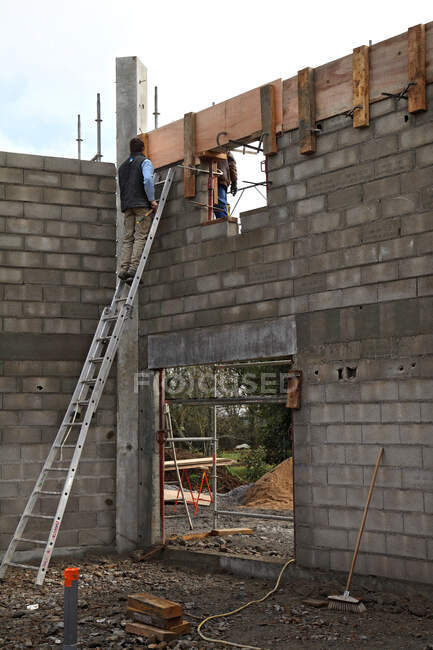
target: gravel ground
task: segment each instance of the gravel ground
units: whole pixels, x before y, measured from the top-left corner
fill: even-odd
[[[81,650],[92,648],[106,649],[172,648],[216,649],[224,646],[201,640],[196,631],[197,624],[207,616],[227,611],[266,593],[273,585],[265,581],[241,578],[227,574],[205,574],[189,568],[173,568],[154,560],[138,561],[139,554],[135,553],[130,556],[97,556],[75,561],[81,572],[79,587],[79,637]],[[309,580],[290,577],[267,601],[252,606],[238,615],[209,622],[203,630],[207,636],[269,649],[290,649],[345,650],[349,649],[433,650],[433,613],[431,599],[409,586],[402,596],[386,591],[363,591],[367,612],[363,614],[352,614],[307,606],[302,601],[308,597],[323,598],[332,593],[342,593],[343,585],[323,574],[317,574]],[[64,567],[74,565],[74,561],[53,559],[43,589],[35,590],[28,576],[20,569],[10,569],[2,585],[0,597],[0,648],[9,650],[50,649],[62,646],[63,591],[62,574]],[[127,594],[145,591],[182,603],[187,621],[192,623],[192,633],[178,641],[157,643],[125,633]],[[39,603],[39,610],[28,611],[26,605]]]
[[[170,545],[199,550],[210,549],[214,551],[227,552],[266,559],[273,558],[280,558],[285,561],[293,556],[293,514],[290,510],[284,511],[242,509],[240,505],[249,486],[241,486],[224,495],[218,495],[218,509],[227,510],[237,510],[259,514],[272,514],[289,517],[291,521],[271,520],[229,515],[219,516],[218,521],[218,528],[250,528],[254,531],[252,535],[234,535],[185,541],[179,537],[185,533],[207,531],[213,529],[213,521],[212,506],[200,506],[196,517],[192,517],[192,506],[190,512],[194,528],[190,531],[183,504],[178,506],[175,513],[181,515],[175,518],[170,517],[174,508],[166,503],[166,538],[176,535],[178,539],[169,541]]]

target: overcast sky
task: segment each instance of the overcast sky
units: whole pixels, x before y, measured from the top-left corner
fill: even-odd
[[[115,56],[137,55],[148,68],[149,100],[149,128],[153,128],[153,86],[159,85],[160,125],[181,117],[185,112],[196,111],[277,78],[289,78],[306,65],[314,67],[350,53],[355,46],[383,40],[403,32],[413,25],[433,20],[433,6],[426,0],[385,2],[366,0],[361,4],[332,0],[304,3],[245,0],[218,3],[192,0],[139,1],[87,0],[0,0],[1,13],[0,34],[0,150],[67,156],[76,156],[76,115],[82,115],[83,158],[91,158],[96,152],[96,93],[101,92],[103,125],[103,161],[113,161],[115,148]]]

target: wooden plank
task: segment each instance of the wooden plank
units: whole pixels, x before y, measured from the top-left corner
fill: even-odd
[[[184,169],[184,198],[193,198],[196,194],[196,173],[191,169],[186,168],[195,166],[195,114],[191,112],[184,115],[184,165],[186,166]]]
[[[208,467],[213,465],[213,457],[204,457],[202,458],[180,459],[177,462],[179,468],[184,469],[191,469],[199,467]],[[225,466],[230,465],[235,463],[234,459],[226,458],[216,458],[216,466]],[[172,471],[175,467],[174,461],[165,461],[164,465],[166,471]]]
[[[212,535],[212,531],[202,531],[204,532],[192,533],[185,534],[181,536],[180,537],[185,541],[189,541],[197,539],[203,539],[208,537]],[[179,537],[178,535],[173,535],[168,538],[168,541],[176,541]]]
[[[182,608],[179,604],[169,600],[155,596],[145,592],[128,595],[128,609],[132,610],[156,615],[162,618],[167,619],[182,616]]]
[[[136,622],[127,622],[125,629],[127,633],[134,634],[146,637],[156,637],[157,640],[162,641],[172,640],[183,634],[188,634],[190,631],[190,624],[184,620],[183,623],[173,630],[167,630]]]
[[[275,87],[269,84],[260,88],[261,108],[261,118],[263,138],[263,151],[265,155],[277,154],[276,127],[275,98]]]
[[[314,79],[314,69],[309,67],[298,72],[298,103],[299,125],[299,145],[301,154],[309,154],[316,152],[316,136],[313,130],[316,126],[315,96]]]
[[[128,610],[132,616],[133,620],[146,625],[152,625],[158,628],[172,630],[182,624],[183,620],[182,616],[174,618],[168,619],[164,619],[155,615],[151,614],[147,614],[133,610]]]
[[[164,502],[172,502],[177,500],[181,501],[181,494],[178,495],[178,488],[170,488],[166,486],[164,489]],[[191,504],[195,504],[198,497],[198,492],[193,491],[193,498],[191,495],[185,484],[185,498],[187,503]],[[200,506],[210,506],[210,501],[209,497],[206,493],[202,496],[200,496],[199,503]]]
[[[426,85],[426,40],[425,25],[421,24],[412,27],[408,31],[408,81],[417,83],[409,88],[408,93],[408,107],[409,113],[413,113],[426,110],[427,108]]]
[[[226,160],[227,158],[227,154],[222,152],[216,152],[208,150],[204,150],[197,153],[197,157],[200,159],[213,160]]]
[[[353,49],[353,107],[361,106],[353,111],[353,126],[357,128],[369,126],[370,118],[369,78],[369,49],[366,45]]]
[[[224,529],[214,529],[211,531],[211,535],[214,536],[221,536],[238,534],[247,535],[251,535],[253,534],[253,530],[249,528],[228,528]]]

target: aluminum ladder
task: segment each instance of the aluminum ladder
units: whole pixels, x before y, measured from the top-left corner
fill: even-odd
[[[126,296],[122,297],[127,286],[124,281],[118,281],[111,303],[103,310],[79,378],[63,420],[10,543],[0,566],[0,579],[4,578],[9,565],[38,571],[34,584],[42,585],[51,559],[56,541],[77,471],[85,441],[117,351],[126,320],[130,317],[134,302],[143,272],[147,262],[176,169],[172,166],[167,173],[158,205],[137,270]],[[11,561],[19,543],[28,543],[44,547],[42,558],[39,566]],[[29,522],[35,520],[50,520],[51,525],[47,540],[31,539],[25,536],[25,530]],[[55,515],[40,514],[34,510],[39,497],[54,496],[60,497]],[[60,476],[65,477],[63,489],[58,491],[44,490],[45,480]],[[63,452],[70,448],[71,460],[63,460]],[[77,435],[76,441],[68,444],[68,439]]]
[[[182,442],[186,440],[183,437],[177,438],[173,436],[173,431],[171,415],[169,404],[166,402],[164,406],[165,425],[165,429],[168,433],[168,437],[166,437],[165,442],[170,443],[170,447],[172,452],[178,484],[188,521],[190,530],[193,530],[193,526],[183,485],[177,460],[177,456],[175,444],[176,441]]]

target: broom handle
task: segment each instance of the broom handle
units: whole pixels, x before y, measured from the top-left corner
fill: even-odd
[[[347,582],[345,591],[349,591],[349,589],[353,574],[358,553],[365,524],[368,512],[369,505],[371,500],[374,487],[379,466],[384,450],[383,448],[380,448],[378,455],[374,472],[371,481],[368,495],[364,510],[363,516],[357,539],[349,574]]]

